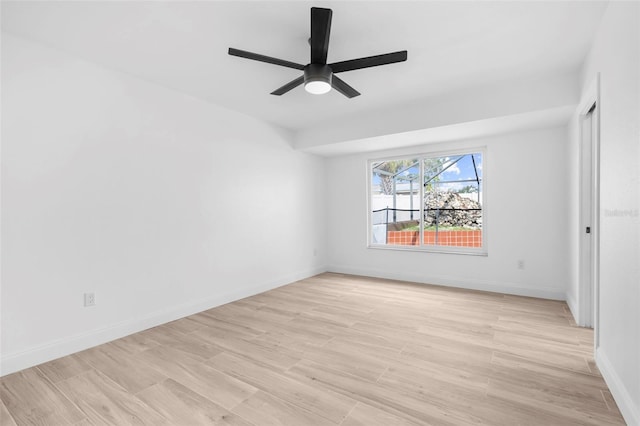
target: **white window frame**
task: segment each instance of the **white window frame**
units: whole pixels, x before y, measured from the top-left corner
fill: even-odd
[[[436,253],[468,255],[488,256],[487,238],[488,234],[488,217],[486,204],[487,196],[487,151],[486,146],[446,150],[441,150],[380,157],[368,159],[366,164],[367,176],[367,248],[374,249],[401,251],[412,251]],[[428,158],[453,156],[480,153],[482,157],[482,189],[481,193],[482,217],[482,247],[466,247],[446,246],[424,245],[422,232],[420,232],[420,245],[415,246],[372,243],[372,236],[372,168],[374,163],[413,158],[417,158],[421,160]],[[424,185],[420,185],[419,221],[420,225],[419,229],[423,230],[424,212]],[[424,162],[420,160],[420,181],[424,182]]]

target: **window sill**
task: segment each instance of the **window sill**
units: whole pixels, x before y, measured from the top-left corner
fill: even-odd
[[[462,255],[481,256],[488,257],[488,252],[484,249],[480,248],[476,249],[471,249],[467,248],[459,249],[455,247],[441,247],[417,246],[387,245],[377,244],[370,244],[366,247],[369,249],[383,250],[402,251],[420,252],[442,254],[453,254]]]

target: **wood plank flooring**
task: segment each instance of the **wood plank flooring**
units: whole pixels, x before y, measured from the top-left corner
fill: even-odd
[[[154,328],[88,350],[0,378],[0,424],[99,425],[107,424],[172,425],[327,425],[620,425],[625,424],[592,358],[592,330],[576,327],[565,302],[553,301],[327,273]]]

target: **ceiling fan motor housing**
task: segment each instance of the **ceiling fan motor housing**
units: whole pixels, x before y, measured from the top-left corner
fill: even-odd
[[[332,86],[332,77],[333,73],[331,67],[325,64],[310,63],[304,67],[304,73],[303,77],[305,90],[310,93],[319,95],[329,92]]]
[[[324,82],[331,85],[332,81],[332,69],[327,65],[319,64],[315,64],[311,63],[304,67],[304,80],[305,84],[315,81],[320,82]]]

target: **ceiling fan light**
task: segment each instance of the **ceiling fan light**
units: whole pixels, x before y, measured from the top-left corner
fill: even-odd
[[[305,90],[309,93],[318,95],[328,93],[331,89],[332,71],[329,66],[320,64],[310,64],[304,67],[304,84]]]
[[[306,82],[304,86],[306,91],[309,93],[317,95],[325,94],[331,90],[331,86],[328,82],[321,80],[312,80]]]

